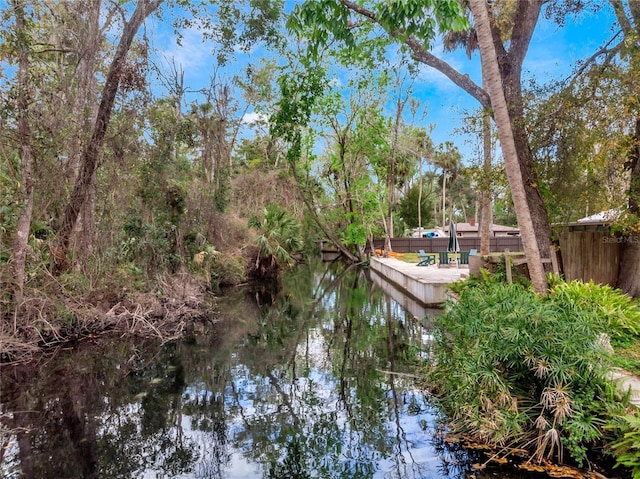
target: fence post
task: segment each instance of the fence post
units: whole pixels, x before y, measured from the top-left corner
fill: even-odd
[[[557,259],[555,246],[552,244],[550,248],[550,257],[552,266],[552,270],[554,274],[559,274],[559,267]]]
[[[505,261],[505,267],[507,279],[508,283],[511,284],[512,282],[512,274],[510,256],[510,250],[506,247],[504,251]]]

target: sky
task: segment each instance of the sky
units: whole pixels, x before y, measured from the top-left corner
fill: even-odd
[[[568,77],[579,61],[588,58],[613,35],[612,28],[615,19],[608,2],[602,1],[603,7],[596,13],[590,12],[569,20],[563,28],[541,16],[536,29],[525,61],[523,79],[534,78],[538,81],[556,80]],[[423,126],[433,126],[432,139],[436,145],[451,140],[461,151],[465,162],[473,161],[475,139],[462,134],[458,131],[464,117],[479,107],[477,102],[443,75],[430,67],[422,66],[415,87],[415,96],[426,104],[427,114]],[[160,36],[155,40],[165,62],[173,62],[185,70],[185,84],[195,90],[207,85],[215,66],[215,58],[211,53],[214,48],[212,44],[203,42],[200,33],[194,30],[185,31],[182,45],[178,45],[172,35]],[[444,53],[437,43],[432,51],[462,73],[468,74],[477,84],[481,84],[479,56],[476,52],[470,61],[463,52]],[[250,61],[255,62],[267,52],[259,48],[249,54],[238,53],[233,66],[220,72],[229,79]],[[287,1],[287,9],[293,5],[293,1]]]

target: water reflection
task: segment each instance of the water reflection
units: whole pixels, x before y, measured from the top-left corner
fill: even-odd
[[[0,402],[2,416],[0,474],[8,478],[134,478],[463,478],[472,469],[465,453],[447,448],[435,432],[436,411],[417,387],[411,372],[428,336],[414,316],[369,282],[363,270],[335,267],[323,269],[306,266],[285,277],[281,290],[231,291],[220,302],[221,315],[216,325],[178,344],[163,345],[120,339],[82,345],[75,351],[63,352],[35,367],[2,368]]]

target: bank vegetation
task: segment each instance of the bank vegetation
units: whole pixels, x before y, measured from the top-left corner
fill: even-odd
[[[458,294],[457,301],[448,305],[444,315],[436,318],[437,330],[434,352],[427,374],[431,389],[447,414],[447,433],[491,448],[490,457],[495,460],[516,459],[525,469],[551,472],[555,464],[566,464],[589,471],[597,478],[603,465],[615,464],[621,477],[640,477],[640,433],[637,404],[630,403],[631,393],[616,385],[612,374],[628,363],[621,362],[618,352],[633,346],[640,338],[640,307],[637,301],[611,287],[575,281],[568,283],[552,277],[549,294],[544,297],[535,294],[525,281],[509,284],[483,271],[483,275],[454,287]]]

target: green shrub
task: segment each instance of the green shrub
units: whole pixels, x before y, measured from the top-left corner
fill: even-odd
[[[242,257],[236,257],[225,254],[216,255],[211,268],[211,284],[212,288],[216,289],[221,286],[238,284],[246,281],[246,270],[245,259]]]
[[[528,448],[536,458],[553,457],[562,461],[565,452],[580,465],[584,462],[588,450],[604,438],[604,425],[610,414],[623,406],[615,387],[607,378],[611,365],[611,352],[603,333],[602,315],[605,310],[598,304],[579,300],[572,295],[573,287],[560,287],[547,297],[538,296],[528,288],[518,285],[487,281],[468,288],[461,288],[458,303],[449,305],[444,315],[437,318],[436,344],[432,368],[429,374],[430,384],[438,386],[442,403],[456,429],[481,440],[496,444]],[[613,324],[626,324],[633,321],[622,312]],[[614,293],[594,292],[594,297],[607,298]]]
[[[85,275],[81,273],[72,273],[74,272],[62,274],[59,278],[59,281],[62,287],[66,290],[72,294],[79,295],[85,295],[89,293],[92,289],[92,285],[90,279]]]
[[[627,414],[615,418],[615,422],[609,427],[618,433],[619,439],[615,440],[612,445],[612,450],[617,460],[617,466],[624,466],[629,468],[632,472],[633,479],[640,479],[640,416],[637,414]]]
[[[574,281],[570,282],[560,282],[552,287],[550,299],[560,308],[580,317],[587,316],[601,332],[607,333],[615,344],[625,344],[632,340],[640,334],[640,308],[636,300],[609,286],[596,284],[592,282]]]

